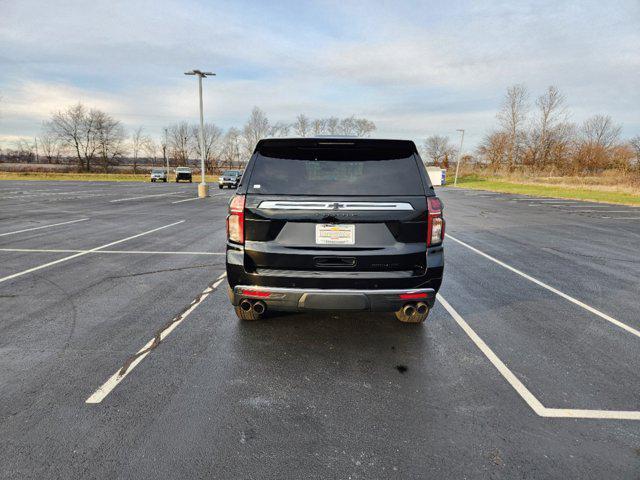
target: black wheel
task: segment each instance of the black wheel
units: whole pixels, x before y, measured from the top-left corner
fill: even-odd
[[[163,183],[167,183],[168,180],[166,179],[162,180],[165,182]]]
[[[219,185],[219,189],[223,189],[223,186],[221,185]]]
[[[265,315],[263,314],[258,314],[252,310],[247,311],[243,310],[240,306],[233,306],[238,319],[245,321],[254,321],[263,319]]]
[[[155,179],[151,179],[151,182],[154,183],[155,183]]]

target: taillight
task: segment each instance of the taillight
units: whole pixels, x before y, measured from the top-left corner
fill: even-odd
[[[245,196],[241,195],[235,195],[232,199],[229,205],[229,214],[227,218],[227,238],[231,241],[238,243],[244,243],[244,218]]]
[[[442,243],[445,232],[445,223],[442,214],[442,202],[436,197],[427,197],[428,213],[428,221],[427,242],[427,246],[433,246]]]

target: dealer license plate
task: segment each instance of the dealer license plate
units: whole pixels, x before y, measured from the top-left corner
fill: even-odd
[[[355,244],[355,225],[351,224],[316,224],[316,244],[331,245],[351,245]]]

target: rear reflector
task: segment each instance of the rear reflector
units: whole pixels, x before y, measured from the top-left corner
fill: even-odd
[[[271,292],[262,291],[254,290],[242,290],[241,289],[240,294],[246,296],[263,298],[267,298],[271,296]]]
[[[404,300],[417,299],[423,299],[428,297],[428,294],[425,292],[419,292],[417,293],[407,293],[401,294],[400,293],[399,298]]]

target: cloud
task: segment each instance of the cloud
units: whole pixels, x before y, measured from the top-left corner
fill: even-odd
[[[51,112],[79,101],[108,111],[129,126],[143,125],[148,132],[158,133],[164,124],[197,118],[196,82],[181,72],[196,67],[215,69],[219,76],[205,80],[205,111],[208,119],[226,128],[243,123],[253,105],[261,106],[274,121],[292,120],[299,112],[310,116],[349,115],[367,116],[377,122],[379,136],[419,138],[431,133],[455,134],[456,128],[466,128],[470,146],[495,125],[495,114],[507,85],[527,83],[534,99],[547,85],[556,85],[565,93],[574,121],[602,112],[625,124],[625,135],[640,134],[640,92],[636,85],[640,75],[639,28],[640,6],[635,0],[611,2],[578,1],[404,2],[284,1],[266,8],[261,2],[241,1],[230,3],[190,1],[103,1],[55,0],[45,3],[28,0],[3,5],[3,27],[0,34],[0,135],[34,135]]]

